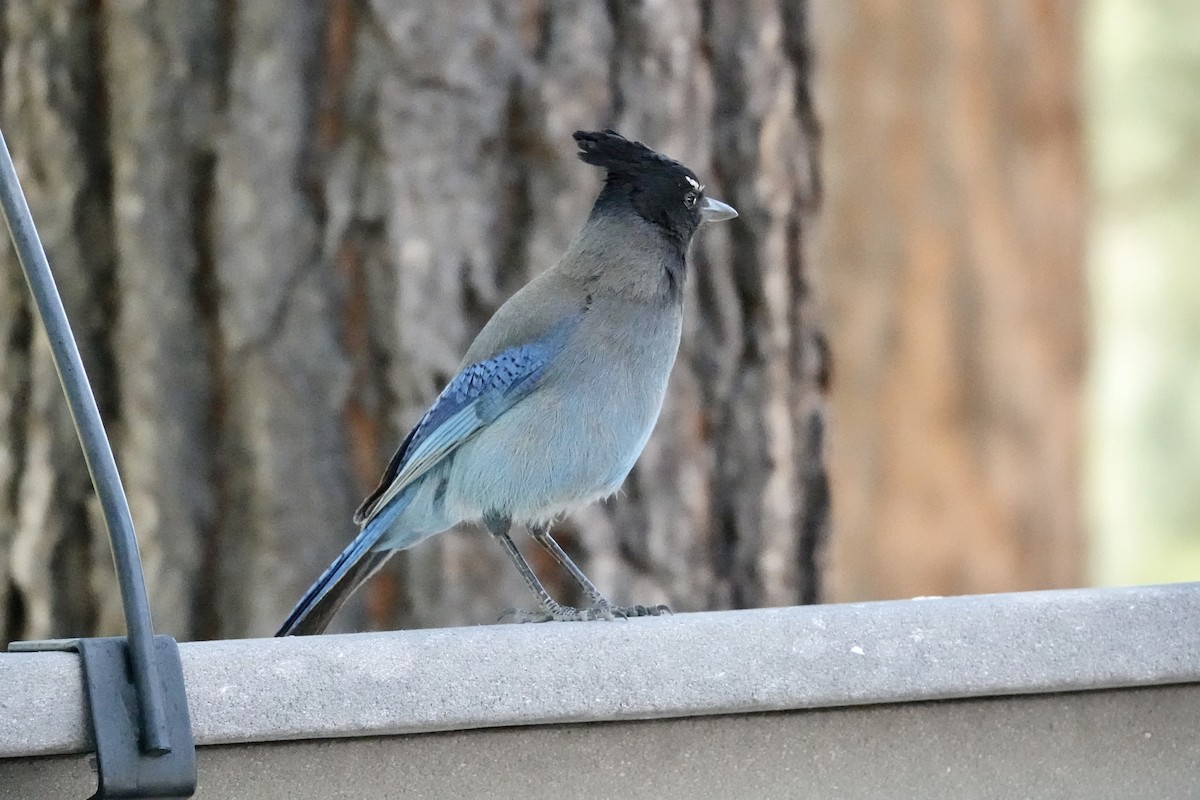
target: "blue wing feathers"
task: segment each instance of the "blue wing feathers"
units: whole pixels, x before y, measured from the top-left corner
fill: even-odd
[[[377,488],[363,501],[355,512],[354,521],[360,525],[369,517],[377,500],[385,493],[405,464],[409,456],[449,419],[471,403],[479,403],[481,421],[485,423],[492,421],[517,398],[512,395],[532,385],[544,372],[551,355],[546,347],[539,345],[527,345],[505,351],[490,360],[470,365],[460,372],[444,390],[427,412],[408,434],[392,458]]]
[[[362,502],[356,510],[353,516],[353,521],[357,524],[363,524],[378,499],[392,483],[402,467],[410,445],[417,430],[415,426],[407,435],[390,460],[378,486]]]
[[[460,372],[442,393],[432,407],[416,426],[410,448],[415,447],[443,422],[469,404],[491,396],[506,398],[513,389],[531,379],[536,381],[548,365],[552,354],[547,347],[535,344],[509,349],[489,360],[470,365]]]
[[[569,334],[583,318],[581,314],[560,321],[539,341],[510,348],[489,359],[469,365],[459,372],[409,434],[391,460],[380,484],[363,502],[355,513],[355,523],[364,524],[399,487],[392,486],[399,480],[412,480],[435,462],[447,456],[484,426],[492,422],[533,389],[544,375]],[[413,468],[406,477],[402,475],[409,466]]]

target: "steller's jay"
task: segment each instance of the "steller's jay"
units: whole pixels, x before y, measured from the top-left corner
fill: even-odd
[[[657,420],[681,337],[683,287],[688,246],[700,223],[737,217],[735,209],[704,194],[704,187],[689,168],[613,131],[574,133],[582,161],[606,170],[606,181],[586,222],[558,264],[541,273],[501,306],[470,346],[456,376],[400,445],[377,488],[353,516],[361,532],[299,601],[276,635],[320,633],[350,594],[376,572],[395,551],[405,549],[464,521],[481,521],[504,548],[538,600],[537,611],[515,613],[523,621],[608,619],[668,612],[665,607],[617,607],[608,602],[551,537],[548,524],[559,515],[615,493],[641,453]],[[580,584],[591,605],[578,609],[560,605],[549,595],[508,534],[513,521],[526,525],[534,539]]]

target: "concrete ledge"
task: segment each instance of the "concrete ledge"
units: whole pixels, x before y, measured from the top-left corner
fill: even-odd
[[[189,643],[181,646],[194,730],[199,745],[355,737],[557,723],[655,719],[937,700],[1200,683],[1200,583],[1167,586],[1048,592],[695,614],[614,623],[502,626],[302,638]],[[0,654],[0,758],[81,753],[90,749],[76,656],[62,653]]]
[[[1033,798],[1040,800],[1195,800],[1200,794],[1195,738],[1200,711],[1200,684],[791,711],[574,725],[525,726],[409,735],[201,747],[197,800],[249,800],[447,798],[458,800],[601,798],[644,800],[679,798],[889,800],[983,800]],[[0,760],[0,800],[88,797],[96,785],[95,771],[86,754]]]

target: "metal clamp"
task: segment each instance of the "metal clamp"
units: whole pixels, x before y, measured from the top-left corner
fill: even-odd
[[[182,667],[177,643],[171,636],[154,636],[154,659],[160,681],[170,748],[160,753],[148,752],[142,747],[137,690],[134,681],[125,637],[71,639],[13,642],[8,649],[13,652],[72,651],[80,655],[86,699],[89,709],[96,754],[98,789],[92,800],[111,798],[189,797],[194,793],[197,781],[196,756],[184,686]]]

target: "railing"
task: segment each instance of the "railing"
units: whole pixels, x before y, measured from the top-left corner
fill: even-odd
[[[279,639],[184,643],[180,648],[203,770],[197,795],[225,800],[313,797],[692,797],[1009,798],[1200,798],[1200,583],[1169,586],[1079,590],[707,613],[606,623],[482,627]],[[62,797],[88,782],[89,731],[77,688],[79,663],[58,653],[0,656],[0,686],[26,686],[0,713],[0,800],[29,786],[53,786]]]

